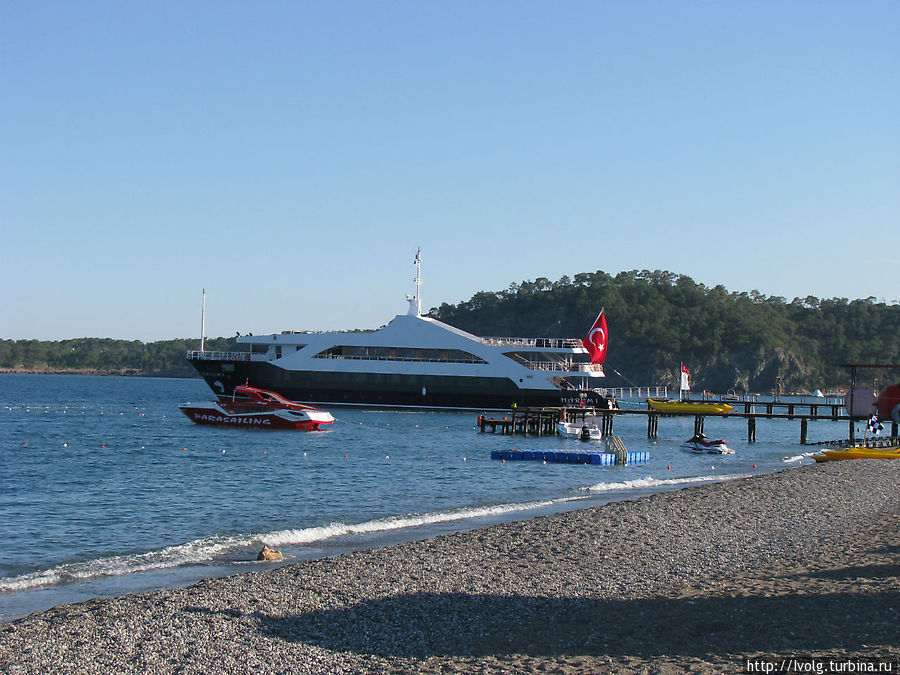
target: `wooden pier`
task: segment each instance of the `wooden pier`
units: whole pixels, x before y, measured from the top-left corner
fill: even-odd
[[[811,445],[830,446],[837,448],[862,447],[877,449],[890,449],[900,447],[900,436],[895,435],[885,437],[881,436],[875,437],[870,437],[863,439],[841,439],[829,441],[820,441],[811,443]]]
[[[584,421],[587,417],[596,417],[601,423],[601,428],[604,438],[612,434],[616,415],[642,415],[647,417],[647,438],[654,439],[658,437],[659,417],[673,417],[694,416],[694,433],[703,433],[705,417],[747,419],[747,440],[751,443],[756,441],[757,420],[783,419],[800,421],[800,444],[808,444],[808,425],[810,421],[822,420],[831,421],[850,421],[843,404],[814,402],[805,403],[787,402],[744,402],[703,400],[707,403],[728,403],[734,407],[729,413],[664,412],[651,409],[629,408],[608,409],[559,407],[533,408],[515,408],[501,418],[478,416],[477,424],[481,432],[543,436],[556,434],[556,424],[564,418],[570,422]],[[897,423],[892,421],[891,438],[900,436]]]

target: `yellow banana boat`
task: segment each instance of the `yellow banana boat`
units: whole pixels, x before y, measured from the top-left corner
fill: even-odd
[[[841,449],[828,449],[813,455],[813,459],[818,462],[839,460],[867,458],[872,459],[900,459],[900,447],[892,448],[871,448],[863,446],[856,446],[851,448]]]
[[[706,414],[725,414],[733,410],[733,406],[726,403],[682,400],[660,399],[647,398],[647,402],[652,409],[661,412],[668,412],[689,413],[701,415]]]

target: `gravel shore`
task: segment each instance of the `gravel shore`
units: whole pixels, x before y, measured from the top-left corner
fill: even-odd
[[[420,541],[198,583],[192,586],[62,606],[0,626],[0,671],[11,673],[560,673],[615,673],[740,672],[755,657],[874,657],[897,662],[900,651],[900,462],[859,460],[805,466],[750,479],[703,486]]]

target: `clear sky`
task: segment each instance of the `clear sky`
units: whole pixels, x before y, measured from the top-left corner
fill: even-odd
[[[87,336],[150,340],[199,336],[201,289],[207,289],[207,335],[378,327],[406,309],[405,294],[414,292],[414,252],[422,246],[425,308],[508,287],[510,283],[600,270],[665,269],[709,285],[782,297],[900,298],[900,3],[894,1],[653,1],[405,0],[316,2],[0,1],[0,338],[62,339]]]

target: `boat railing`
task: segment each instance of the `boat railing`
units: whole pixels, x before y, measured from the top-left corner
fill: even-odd
[[[566,349],[576,348],[582,346],[582,340],[571,338],[528,338],[506,337],[483,337],[481,340],[483,344],[494,346],[503,346],[524,347],[539,348]]]
[[[251,355],[251,353],[243,351],[239,352],[227,351],[208,351],[188,350],[186,356],[187,360],[206,360],[239,361],[266,360],[266,354],[257,354]]]
[[[532,361],[521,358],[515,359],[524,366],[532,370],[569,372],[574,373],[579,373],[591,376],[596,373],[596,376],[602,376],[603,372],[602,367],[596,364],[586,363],[577,363],[569,361]]]
[[[617,399],[627,399],[636,398],[640,399],[653,398],[658,398],[667,399],[669,396],[667,386],[658,385],[660,386],[626,387],[609,388],[608,390],[611,395]]]

